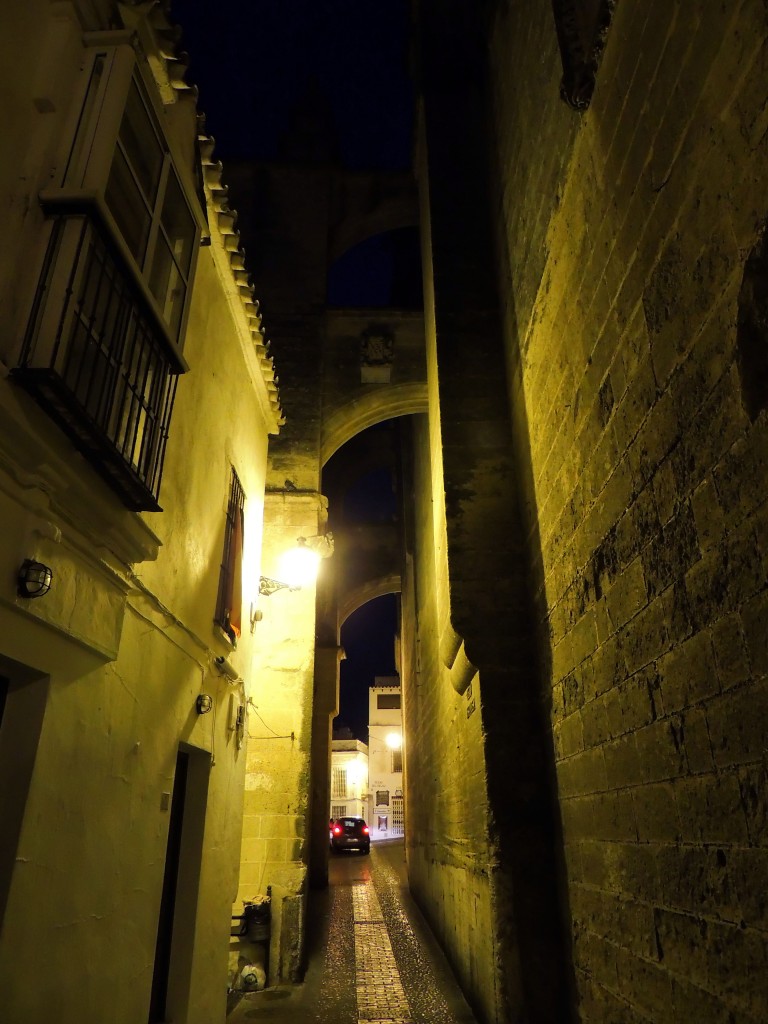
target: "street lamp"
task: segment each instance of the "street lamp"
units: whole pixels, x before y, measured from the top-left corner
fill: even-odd
[[[402,746],[402,735],[399,733],[391,732],[385,738],[385,742],[388,748],[395,750],[399,750]]]
[[[284,589],[295,591],[312,584],[316,579],[321,559],[329,557],[333,554],[334,546],[333,535],[329,533],[308,538],[299,536],[295,547],[284,553],[280,560],[279,567],[280,580],[264,576],[260,577],[259,593],[264,596],[269,596],[279,590]]]

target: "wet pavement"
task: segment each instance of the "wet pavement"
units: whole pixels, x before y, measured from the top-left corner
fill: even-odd
[[[255,1021],[300,1024],[477,1024],[463,997],[442,952],[407,889],[402,839],[374,844],[370,857],[352,853],[330,857],[330,887],[325,891],[311,894],[307,927],[308,965],[304,984],[247,994],[227,1018],[227,1024],[251,1024]]]

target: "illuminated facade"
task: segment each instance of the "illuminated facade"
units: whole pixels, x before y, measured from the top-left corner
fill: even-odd
[[[3,568],[0,590],[0,821],[0,982],[4,1021],[81,1021],[224,1020],[232,907],[239,872],[246,741],[254,648],[247,610],[257,604],[268,437],[282,422],[271,366],[216,161],[169,41],[174,33],[159,8],[111,2],[8,5],[1,14],[5,144],[13,155],[0,182],[3,244],[0,254],[0,558]],[[16,573],[26,559],[52,570],[50,591],[39,597],[21,596]]]
[[[357,740],[333,739],[332,744],[331,769],[331,798],[329,818],[334,819],[344,816],[361,817],[368,820],[368,746]]]
[[[369,774],[370,778],[369,815],[371,826],[371,834],[374,839],[402,835],[404,830],[404,777],[403,722],[400,685],[398,677],[376,677],[374,684],[369,688]]]

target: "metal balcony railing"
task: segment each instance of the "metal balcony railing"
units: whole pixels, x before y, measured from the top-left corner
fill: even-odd
[[[148,303],[122,255],[98,220],[86,214],[56,216],[20,362],[12,375],[63,430],[130,510],[157,510],[163,464],[179,368]]]

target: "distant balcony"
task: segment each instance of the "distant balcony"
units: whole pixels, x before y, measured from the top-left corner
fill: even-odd
[[[56,216],[20,362],[12,376],[58,425],[131,511],[161,510],[158,502],[163,464],[178,374],[183,368],[126,258],[94,214],[80,212]]]

